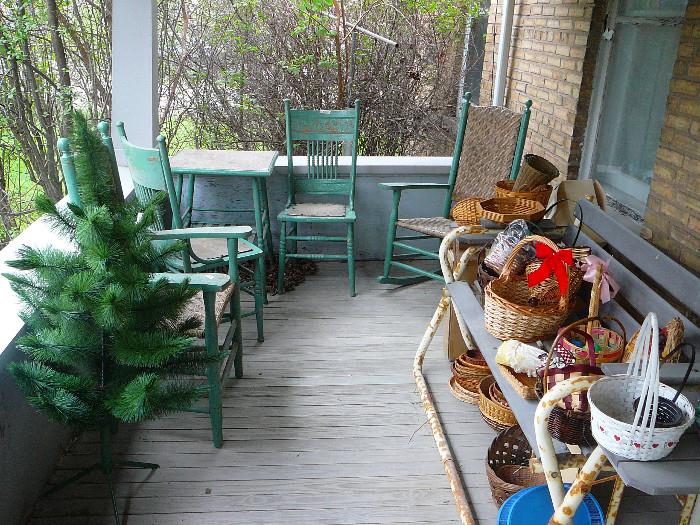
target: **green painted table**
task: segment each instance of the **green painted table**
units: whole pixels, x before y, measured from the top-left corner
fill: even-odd
[[[190,218],[194,212],[246,212],[254,214],[255,222],[256,243],[265,253],[268,258],[272,257],[273,249],[266,179],[272,174],[278,155],[276,151],[200,150],[185,149],[170,158],[171,170],[176,177],[176,188],[178,199],[182,199],[183,182],[184,176],[188,177],[184,206],[185,212]],[[216,177],[246,177],[252,180],[253,209],[233,209],[193,208],[195,180],[197,176]]]

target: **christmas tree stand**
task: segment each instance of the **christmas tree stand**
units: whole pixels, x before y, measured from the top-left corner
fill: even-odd
[[[120,521],[113,481],[113,471],[117,468],[126,468],[149,469],[153,471],[159,468],[159,464],[131,461],[115,461],[112,456],[111,451],[111,441],[112,425],[102,425],[99,430],[100,438],[100,461],[90,466],[83,469],[78,473],[59,483],[53,486],[44,492],[42,496],[47,496],[63,489],[95,471],[99,471],[104,475],[107,480],[116,525],[120,525]]]

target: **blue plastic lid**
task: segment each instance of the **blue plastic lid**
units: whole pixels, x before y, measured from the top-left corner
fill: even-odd
[[[554,512],[547,485],[540,485],[522,490],[509,497],[500,508],[497,521],[498,525],[546,525]],[[573,525],[604,525],[604,514],[598,502],[591,494],[587,494],[578,509],[573,520]],[[568,491],[569,485],[565,483],[565,487]]]

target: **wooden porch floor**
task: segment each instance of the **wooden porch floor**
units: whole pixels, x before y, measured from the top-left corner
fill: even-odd
[[[344,264],[320,264],[320,271],[291,293],[271,299],[265,313],[266,342],[255,343],[252,318],[246,327],[245,378],[230,380],[224,396],[224,447],[218,450],[211,447],[208,417],[186,413],[122,429],[115,439],[115,450],[119,458],[160,463],[161,468],[152,474],[132,468],[118,472],[116,491],[124,525],[159,524],[274,524],[459,523],[450,489],[410,373],[416,348],[439,299],[439,286],[433,282],[405,288],[377,285],[374,279],[381,269],[376,262],[358,265],[358,297],[348,298]],[[431,347],[424,367],[480,524],[495,524],[497,509],[491,500],[484,468],[485,451],[495,434],[481,419],[477,408],[454,399],[446,387],[449,371],[439,334]],[[103,480],[98,474],[37,503],[30,524],[113,524],[111,506]],[[624,500],[621,524],[669,524],[677,522],[679,505],[671,498],[649,498],[629,490]],[[70,448],[53,475],[60,480],[93,461],[97,454],[96,436],[85,435]]]

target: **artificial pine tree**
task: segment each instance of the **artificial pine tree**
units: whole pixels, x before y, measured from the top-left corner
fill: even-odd
[[[154,227],[160,203],[156,200],[143,207],[134,199],[126,204],[113,184],[116,179],[108,151],[81,113],[73,114],[72,144],[78,195],[67,209],[60,209],[46,198],[38,199],[38,208],[49,216],[55,226],[73,241],[74,251],[24,247],[11,266],[21,272],[5,275],[24,304],[23,318],[28,332],[17,343],[28,359],[10,365],[9,370],[29,402],[53,419],[80,430],[95,429],[100,432],[101,456],[99,463],[53,488],[51,493],[94,470],[101,470],[108,478],[115,518],[119,522],[112,485],[111,470],[117,466],[156,469],[156,464],[113,461],[109,448],[110,434],[116,422],[137,422],[189,407],[206,392],[187,377],[202,374],[209,361],[203,353],[191,350],[193,339],[186,334],[200,324],[193,318],[181,319],[182,308],[194,294],[185,283],[178,285],[152,279],[152,273],[163,267],[165,258],[183,249],[178,243],[160,247],[153,243],[150,232]]]

